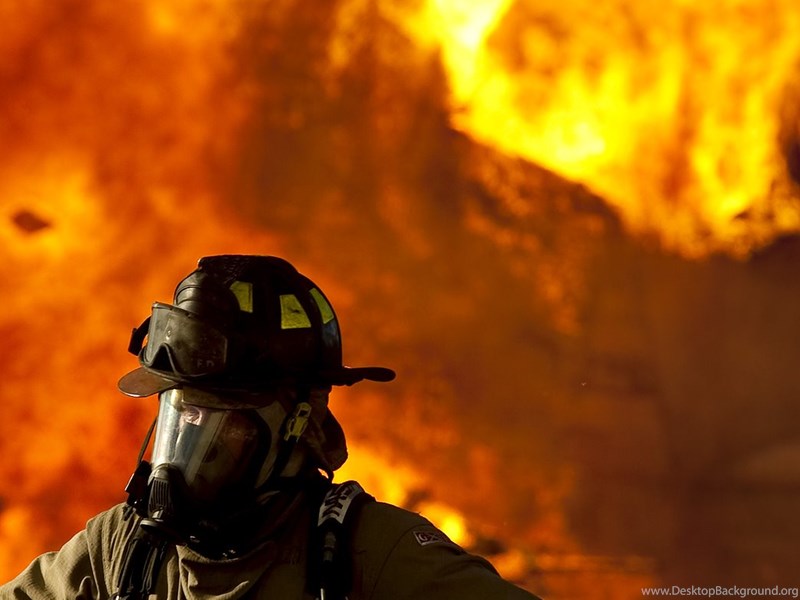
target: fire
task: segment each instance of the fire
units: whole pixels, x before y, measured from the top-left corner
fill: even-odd
[[[548,4],[494,0],[468,4],[430,0],[418,13],[406,13],[405,28],[422,43],[440,47],[453,94],[453,123],[457,128],[495,148],[530,160],[589,187],[616,207],[630,230],[642,236],[659,238],[665,247],[694,258],[719,251],[742,257],[783,234],[800,231],[800,205],[796,183],[789,175],[781,141],[786,127],[796,127],[797,115],[787,115],[784,107],[791,102],[800,62],[800,7],[790,0],[736,0],[712,5],[678,2],[657,5],[577,0]]]
[[[336,474],[337,482],[355,478],[372,494],[379,500],[400,506],[406,506],[416,510],[436,524],[455,542],[468,547],[474,540],[473,534],[469,531],[464,515],[444,503],[428,501],[417,501],[413,498],[415,491],[426,486],[425,478],[416,470],[403,463],[395,463],[377,454],[372,450],[359,444],[349,443],[350,457],[345,465]]]
[[[800,60],[800,8],[793,0],[648,3],[506,0],[463,3],[451,0],[320,3],[316,2],[128,1],[2,3],[0,50],[0,240],[4,253],[0,271],[4,419],[0,420],[0,580],[9,579],[39,552],[59,547],[97,511],[118,502],[156,404],[120,397],[113,385],[135,360],[125,352],[129,330],[141,322],[152,300],[169,301],[174,284],[203,254],[247,252],[283,255],[318,282],[337,308],[344,332],[346,358],[354,363],[383,362],[401,374],[391,387],[346,389],[333,409],[350,436],[351,459],[337,477],[359,479],[377,498],[425,513],[456,541],[492,556],[504,572],[530,585],[561,573],[563,597],[590,597],[597,588],[619,598],[655,576],[653,564],[638,557],[589,557],[574,536],[565,514],[574,479],[557,432],[576,421],[574,376],[595,359],[608,386],[630,391],[616,369],[640,338],[602,322],[587,334],[589,291],[601,285],[591,269],[611,259],[595,256],[591,240],[616,226],[615,211],[631,234],[691,258],[722,252],[741,258],[800,228],[795,157],[800,126],[793,100]],[[621,355],[606,362],[574,349],[604,336]],[[620,296],[608,292],[594,314],[613,313]]]

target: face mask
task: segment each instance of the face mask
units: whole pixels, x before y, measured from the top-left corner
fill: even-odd
[[[210,408],[186,403],[183,399],[181,390],[171,390],[162,394],[156,432],[152,463],[154,470],[163,465],[172,467],[179,471],[192,498],[200,505],[211,505],[228,496],[233,492],[251,489],[255,486],[255,478],[266,458],[266,451],[270,446],[270,435],[261,418],[251,410],[231,410]]]
[[[200,518],[213,518],[235,510],[236,506],[253,496],[259,475],[270,451],[272,435],[264,420],[252,409],[233,409],[202,406],[186,402],[183,390],[177,389],[161,393],[152,460],[151,488],[148,511],[150,518],[163,529],[172,530],[173,536],[180,537],[180,530]]]

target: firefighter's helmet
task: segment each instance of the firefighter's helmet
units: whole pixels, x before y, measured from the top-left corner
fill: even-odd
[[[172,305],[154,302],[151,315],[131,336],[130,350],[138,356],[141,367],[122,377],[119,383],[120,390],[129,396],[142,397],[185,385],[200,390],[255,393],[279,384],[295,384],[312,386],[350,385],[362,380],[389,381],[394,378],[394,371],[381,367],[348,367],[343,365],[340,329],[334,310],[320,289],[285,260],[273,256],[221,255],[201,258],[198,267],[178,284]]]

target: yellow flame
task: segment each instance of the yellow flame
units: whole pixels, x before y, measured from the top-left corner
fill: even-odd
[[[413,471],[401,465],[396,464],[379,455],[367,448],[360,448],[356,442],[348,441],[349,457],[346,463],[336,473],[337,482],[355,478],[364,486],[367,491],[379,500],[393,504],[403,504],[407,499],[409,491],[418,485],[418,477]]]
[[[711,5],[677,1],[659,4],[574,0],[545,4],[529,0],[458,3],[441,0],[430,0],[420,12],[402,21],[421,44],[440,47],[456,107],[452,123],[475,138],[506,153],[521,156],[589,186],[617,208],[631,230],[648,234],[656,233],[667,247],[694,257],[721,249],[742,256],[783,233],[800,231],[800,204],[796,187],[790,182],[778,142],[781,125],[781,106],[800,63],[800,5],[792,0],[731,0]]]
[[[431,0],[415,14],[395,12],[393,18],[420,42],[426,46],[436,45],[441,47],[444,62],[450,74],[454,97],[459,104],[466,101],[480,84],[483,74],[481,64],[485,57],[484,45],[486,38],[510,5],[512,0],[489,0],[464,2],[457,0]]]
[[[428,502],[419,506],[420,513],[432,522],[448,536],[451,540],[460,545],[464,546],[468,546],[474,541],[474,537],[467,527],[467,523],[465,517],[459,512],[444,504],[436,502]]]
[[[337,482],[356,478],[377,500],[400,506],[407,506],[414,492],[420,488],[423,482],[419,472],[407,466],[387,459],[369,448],[361,447],[356,443],[348,442],[350,456],[344,466],[337,471]],[[426,501],[408,507],[419,512],[437,526],[453,541],[462,545],[469,545],[473,538],[468,530],[465,518],[461,513],[440,502]]]

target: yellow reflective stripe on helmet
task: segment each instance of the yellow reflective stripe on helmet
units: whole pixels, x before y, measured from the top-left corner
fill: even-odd
[[[245,312],[252,313],[253,311],[253,283],[236,280],[230,285],[230,289],[237,299],[240,309]]]
[[[327,324],[335,318],[333,310],[320,291],[315,288],[312,288],[309,293],[315,301],[319,308],[321,315],[323,324]]]
[[[280,295],[281,315],[281,329],[287,329],[311,328],[311,323],[306,313],[296,296],[292,294]]]

